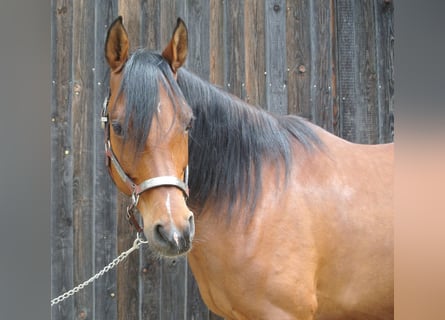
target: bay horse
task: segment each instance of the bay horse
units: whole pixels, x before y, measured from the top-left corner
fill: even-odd
[[[196,76],[182,67],[187,57],[188,39],[186,24],[179,18],[170,41],[161,54],[140,48],[131,53],[128,35],[119,16],[108,29],[105,47],[105,56],[110,68],[110,95],[104,106],[103,120],[106,126],[106,151],[111,175],[118,188],[133,199],[128,215],[139,231],[143,231],[153,252],[161,256],[171,257],[186,254],[203,300],[211,311],[227,319],[393,319],[393,144],[365,145],[350,143],[299,117],[274,115],[247,103]],[[141,228],[134,217],[135,206],[144,220]]]

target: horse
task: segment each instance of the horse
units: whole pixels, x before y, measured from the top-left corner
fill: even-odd
[[[120,16],[108,28],[105,45],[105,57],[110,69],[109,96],[105,103],[102,118],[106,126],[106,152],[110,174],[119,190],[132,198],[127,215],[139,231],[143,232],[153,252],[162,257],[186,255],[203,300],[211,311],[227,319],[393,319],[393,170],[394,144],[365,145],[348,142],[297,116],[272,114],[248,103],[201,79],[185,68],[188,46],[188,36],[186,24],[179,17],[170,41],[160,54],[144,48],[130,51],[129,38]],[[143,220],[142,228],[134,217],[136,207]]]

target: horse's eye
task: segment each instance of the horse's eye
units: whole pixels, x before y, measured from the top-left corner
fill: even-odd
[[[115,134],[119,136],[122,136],[123,132],[123,130],[121,124],[119,122],[115,121],[116,122],[112,122],[112,127]]]

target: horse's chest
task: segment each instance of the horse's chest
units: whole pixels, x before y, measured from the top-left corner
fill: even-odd
[[[301,301],[312,300],[312,292],[307,292],[314,279],[307,276],[313,274],[313,242],[308,235],[308,221],[300,218],[296,222],[293,215],[284,215],[283,211],[268,213],[272,210],[263,210],[256,214],[249,225],[231,225],[229,229],[220,224],[213,225],[208,221],[197,219],[195,240],[194,247],[189,254],[189,263],[197,281],[203,300],[213,311],[230,319],[294,319]]]
[[[239,262],[235,263],[233,257],[229,257],[227,252],[216,248],[203,250],[195,247],[189,255],[189,262],[193,273],[198,283],[201,294],[206,304],[217,309],[230,309],[236,300],[242,298],[243,292],[251,280],[246,271],[249,268],[242,270],[242,266]]]
[[[252,256],[243,255],[242,248],[246,248],[251,254],[255,250],[244,244],[238,243],[238,249],[233,248],[234,244],[228,239],[223,246],[218,248],[209,244],[204,247],[198,244],[189,255],[189,262],[198,284],[202,298],[208,307],[213,311],[230,319],[262,319],[264,315],[272,315],[268,319],[274,318],[281,319],[288,319],[288,310],[280,304],[292,297],[296,296],[296,268],[288,266],[289,260],[279,258],[281,253],[279,249],[271,250],[263,250]]]

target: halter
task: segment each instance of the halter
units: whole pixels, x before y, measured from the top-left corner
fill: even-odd
[[[109,96],[104,101],[101,116],[101,121],[105,134],[105,145],[106,165],[111,173],[111,165],[114,167],[120,178],[127,186],[131,194],[131,204],[127,206],[127,212],[126,217],[129,222],[134,226],[138,233],[143,231],[134,214],[135,209],[138,203],[140,194],[148,190],[162,186],[173,186],[179,188],[184,194],[187,199],[189,194],[188,181],[188,165],[185,169],[184,176],[184,181],[181,180],[174,176],[161,176],[152,178],[145,180],[139,184],[134,183],[132,179],[125,173],[118,161],[111,147],[110,134],[110,129],[108,109],[108,104]]]

